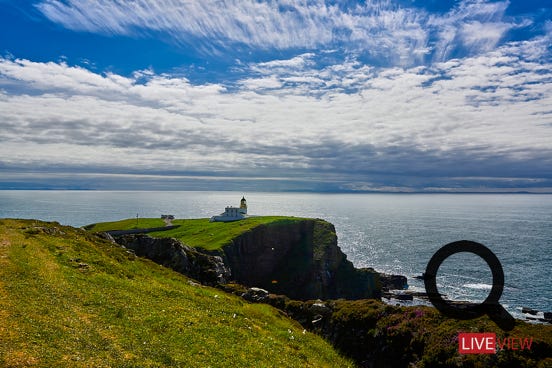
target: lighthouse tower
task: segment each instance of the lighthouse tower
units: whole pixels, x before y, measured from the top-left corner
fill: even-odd
[[[247,204],[246,200],[243,195],[242,198],[240,202],[240,207],[239,212],[245,215],[246,213],[247,215]]]

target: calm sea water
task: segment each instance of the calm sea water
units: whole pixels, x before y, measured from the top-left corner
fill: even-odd
[[[513,314],[520,317],[521,306],[525,306],[544,311],[552,311],[552,195],[444,194],[315,194],[293,193],[245,193],[251,215],[285,215],[323,218],[335,224],[340,246],[356,267],[373,267],[379,271],[407,275],[411,288],[423,290],[423,284],[412,277],[422,273],[434,252],[446,243],[464,239],[477,241],[489,247],[501,261],[505,275],[505,289],[500,302]],[[74,191],[0,191],[0,218],[35,218],[75,226],[134,217],[158,217],[162,214],[172,214],[179,218],[209,217],[222,211],[226,205],[238,205],[243,193],[229,192],[118,192]],[[485,262],[474,255],[463,253],[451,256],[440,267],[438,277],[438,289],[452,299],[476,301],[484,300],[491,288],[492,276]]]

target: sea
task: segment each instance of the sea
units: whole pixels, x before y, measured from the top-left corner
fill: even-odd
[[[278,215],[320,218],[335,224],[339,246],[356,267],[371,267],[381,272],[406,275],[410,290],[424,291],[423,281],[414,278],[423,273],[432,255],[445,244],[460,240],[472,240],[487,246],[498,257],[504,271],[505,287],[499,302],[515,317],[523,319],[522,306],[541,311],[552,311],[552,195],[537,194],[341,194],[185,191],[159,191],[0,191],[0,218],[40,219],[78,227],[93,223],[139,217],[159,217],[163,214],[171,214],[178,218],[205,218],[223,212],[226,205],[238,206],[242,195],[246,197],[250,215]],[[472,253],[458,253],[447,258],[438,269],[437,280],[438,291],[449,299],[480,302],[486,298],[492,287],[492,273],[485,261]]]

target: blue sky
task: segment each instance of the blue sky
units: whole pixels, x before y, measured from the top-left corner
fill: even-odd
[[[0,0],[0,189],[86,189],[358,191],[444,192],[483,191],[552,192],[552,6],[544,1],[321,1],[298,1],[60,0],[17,1]]]

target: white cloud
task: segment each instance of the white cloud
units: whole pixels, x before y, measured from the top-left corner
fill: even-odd
[[[372,173],[439,175],[550,177],[552,150],[552,65],[523,55],[537,56],[548,43],[536,40],[511,44],[476,57],[452,60],[429,67],[375,69],[351,60],[319,69],[308,61],[316,56],[310,55],[249,66],[249,74],[230,88],[220,84],[195,85],[186,79],[140,71],[131,77],[96,73],[62,63],[41,63],[24,60],[0,59],[0,152],[4,164],[34,167],[54,165],[146,170],[235,172],[258,175],[308,175],[322,171],[345,177]]]
[[[314,53],[306,53],[294,57],[290,59],[280,60],[274,60],[266,62],[254,63],[248,67],[253,71],[262,73],[266,71],[273,73],[274,71],[287,72],[291,70],[302,72],[308,67],[313,67],[315,63],[311,60],[316,56]]]
[[[111,90],[117,92],[121,92],[130,86],[130,80],[120,76],[109,74],[102,76],[80,67],[69,67],[64,63],[39,63],[26,60],[15,60],[13,61],[4,59],[0,66],[0,74],[5,78],[10,78],[23,83],[29,87],[39,89],[55,89],[80,93],[88,93],[99,90]]]
[[[244,80],[240,82],[245,88],[249,90],[268,89],[274,89],[282,87],[282,82],[277,78],[273,76],[263,78],[249,78]]]
[[[437,34],[434,49],[434,58],[438,61],[447,60],[454,51],[464,48],[464,53],[471,55],[490,51],[495,47],[508,31],[514,28],[527,26],[529,20],[525,19],[519,24],[505,16],[509,1],[488,2],[483,0],[467,0],[459,3],[459,5],[443,16],[431,15],[428,24]]]
[[[226,38],[231,41],[247,43],[264,48],[268,42],[270,46],[283,47],[298,45],[314,45],[320,42],[328,42],[332,36],[331,29],[325,30],[316,27],[320,21],[331,16],[332,8],[319,1],[310,6],[303,2],[290,3],[285,9],[276,1],[259,2],[249,1],[208,1],[200,2],[161,0],[155,1],[139,0],[131,2],[118,2],[104,0],[94,1],[68,1],[46,0],[36,6],[51,20],[61,24],[70,29],[104,33],[127,35],[149,30],[170,32],[176,38],[181,31],[183,37],[191,35],[198,37],[204,36]]]
[[[494,49],[507,30],[512,29],[511,25],[504,23],[483,23],[476,21],[463,24],[460,33],[462,41],[466,46],[472,49],[476,49],[479,51],[489,51]]]
[[[386,64],[405,66],[421,64],[432,54],[439,61],[443,61],[458,47],[466,48],[470,53],[485,52],[498,43],[509,29],[526,24],[528,20],[517,21],[506,17],[507,1],[492,2],[464,0],[446,14],[431,14],[420,8],[400,7],[389,1],[370,1],[352,6],[320,0],[307,1],[291,0],[284,2],[273,0],[256,1],[250,0],[196,1],[152,0],[119,1],[103,0],[43,0],[35,6],[50,20],[72,30],[146,38],[151,33],[166,32],[176,43],[193,44],[194,48],[216,53],[243,45],[256,50],[310,49],[342,49],[347,52],[360,53]],[[303,62],[305,58],[289,59],[287,67]]]

